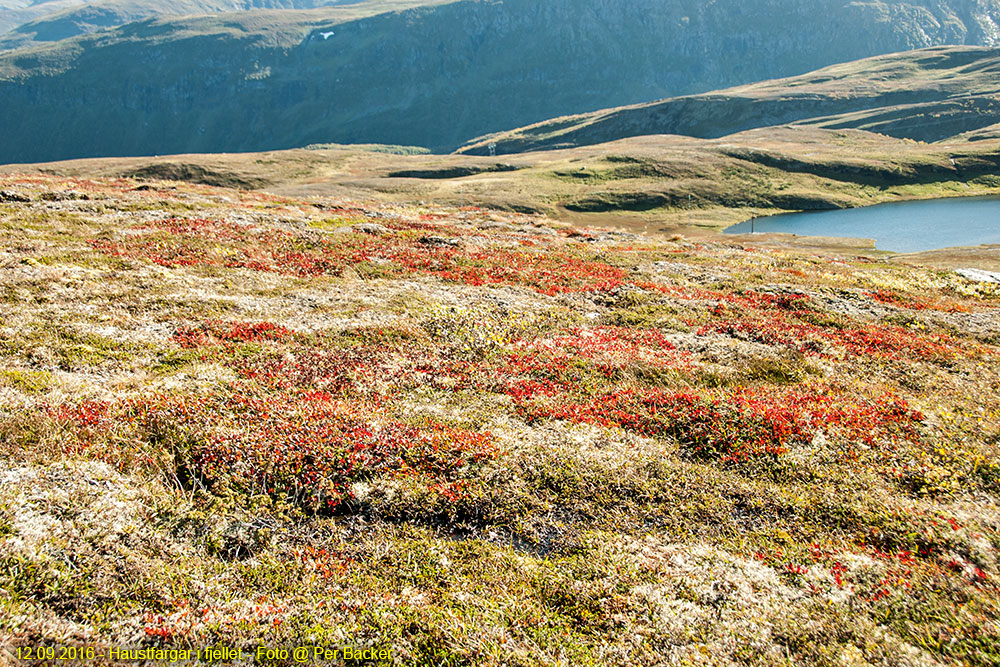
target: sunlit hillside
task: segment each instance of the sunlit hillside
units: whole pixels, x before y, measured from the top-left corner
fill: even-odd
[[[0,187],[0,646],[21,648],[64,645],[180,649],[320,646],[387,651],[381,663],[434,665],[683,664],[995,665],[1000,658],[998,625],[1000,328],[998,284],[851,252],[783,249],[741,241],[666,239],[564,225],[538,216],[464,208],[293,198],[178,182],[5,175]]]

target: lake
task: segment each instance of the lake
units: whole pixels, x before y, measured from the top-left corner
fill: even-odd
[[[896,252],[916,252],[949,247],[1000,244],[1000,197],[971,197],[890,203],[852,209],[787,214],[755,219],[754,232],[778,232],[812,236],[847,237],[875,239],[877,249]],[[752,224],[748,221],[725,229],[726,234],[744,234],[750,232]]]

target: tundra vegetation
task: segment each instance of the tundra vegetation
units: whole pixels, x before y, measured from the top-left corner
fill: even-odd
[[[317,645],[389,648],[395,664],[457,665],[660,664],[993,665],[1000,663],[1000,459],[1000,288],[948,272],[844,253],[756,246],[744,240],[658,240],[617,231],[575,229],[538,216],[483,209],[361,203],[326,197],[299,199],[190,183],[8,174],[0,183],[0,646],[72,643],[169,647]]]
[[[401,203],[425,201],[460,207],[468,205],[548,216],[586,226],[614,226],[627,231],[698,233],[696,228],[717,229],[760,215],[771,215],[789,211],[834,209],[905,200],[1000,194],[1000,139],[993,137],[966,138],[928,144],[859,130],[784,126],[753,130],[713,140],[674,136],[631,137],[597,145],[503,156],[439,155],[406,146],[320,144],[301,149],[260,153],[93,159],[41,164],[0,166],[0,175],[32,172],[71,178],[97,177],[171,180],[228,188],[259,189],[289,197],[319,196]],[[992,252],[977,248],[975,262],[989,262]],[[131,202],[130,211],[153,206],[147,202]],[[173,210],[183,212],[189,205],[172,201]]]

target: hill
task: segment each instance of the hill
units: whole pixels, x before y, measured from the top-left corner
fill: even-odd
[[[66,9],[76,8],[84,4],[83,0],[45,0],[34,2],[30,0],[0,0],[0,35],[22,24],[48,14],[59,12]]]
[[[402,147],[322,146],[276,152],[218,155],[186,155],[152,158],[111,158],[0,167],[0,173],[34,173],[76,177],[165,178],[209,185],[258,189],[289,196],[334,196],[388,202],[431,201],[544,214],[587,224],[613,225],[631,231],[658,232],[723,227],[754,216],[791,210],[844,208],[906,199],[1000,193],[1000,139],[977,135],[940,144],[926,144],[861,131],[788,126],[753,130],[714,140],[666,135],[634,137],[592,146],[491,157],[460,154],[430,155]]]
[[[828,67],[803,75],[701,94],[559,118],[474,140],[460,151],[485,155],[492,143],[499,154],[596,144],[632,136],[659,134],[676,134],[708,138],[720,137],[752,128],[791,123],[835,129],[856,128],[898,137],[933,142],[1000,123],[1000,49],[967,47],[939,47],[877,57]]]
[[[266,9],[311,9],[331,6],[350,5],[354,17],[420,4],[434,4],[434,0],[426,2],[387,2],[380,0],[175,0],[168,2],[161,0],[100,0],[96,2],[78,3],[64,8],[65,3],[49,2],[31,6],[31,14],[38,14],[37,18],[25,20],[25,12],[0,9],[0,51],[34,46],[48,42],[54,42],[155,17],[213,14]],[[9,25],[9,33],[3,28]]]
[[[254,657],[259,648],[310,647],[304,662],[317,663],[315,649],[382,652],[382,665],[665,665],[669,664],[780,665],[994,666],[1000,658],[1000,389],[999,285],[850,252],[780,249],[734,240],[653,239],[599,229],[569,228],[542,217],[443,207],[292,198],[172,181],[65,178],[35,174],[0,176],[0,640],[10,654],[40,646],[85,647],[97,664],[135,662],[107,652],[123,647],[185,660],[184,650],[220,646]]]
[[[84,0],[0,0],[0,48],[8,48],[12,45],[28,43],[35,39],[39,41],[56,41],[80,34],[154,16],[218,13],[228,11],[267,8],[312,8],[320,5],[343,4],[343,0],[187,0],[100,0],[94,3]],[[8,31],[15,33],[7,36]]]
[[[606,0],[466,0],[350,21],[332,10],[254,12],[184,20],[153,19],[56,43],[0,55],[0,124],[19,129],[0,138],[0,162],[47,160],[83,156],[262,150],[329,142],[410,144],[448,151],[477,136],[570,113],[640,102],[806,72],[826,65],[884,53],[940,44],[995,44],[1000,4],[994,0],[921,0],[863,3],[822,0],[807,7],[794,0],[720,0],[716,2],[636,0],[626,6]]]

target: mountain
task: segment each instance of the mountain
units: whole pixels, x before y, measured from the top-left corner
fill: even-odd
[[[437,150],[452,150],[474,137],[559,116],[802,73],[830,64],[890,52],[948,43],[994,45],[1000,38],[1000,0],[918,0],[869,3],[819,0],[804,5],[798,0],[634,0],[626,4],[611,0],[467,0],[352,19],[335,8],[305,11],[265,11],[180,19],[153,19],[0,56],[0,126],[18,128],[0,137],[0,162],[35,161],[85,156],[261,150],[330,142],[367,142],[420,145]]]
[[[41,2],[19,10],[0,5],[0,34],[0,50],[8,50],[61,40],[154,17],[210,14],[263,9],[310,9],[324,6],[370,4],[362,0],[170,0],[105,0],[87,3],[59,1]]]
[[[106,0],[95,2],[79,0],[0,0],[0,34],[13,31],[19,34],[18,41],[30,36],[35,31],[40,32],[39,41],[51,41],[55,34],[62,33],[61,39],[102,27],[107,27],[153,16],[170,15],[203,14],[259,8],[293,8],[314,7],[320,4],[340,4],[333,0],[329,2],[302,0],[157,0]],[[79,29],[75,32],[68,32],[74,23]],[[36,30],[20,28],[27,25],[34,25]]]
[[[898,137],[931,142],[983,129],[1000,122],[1000,49],[977,47],[934,47],[828,67],[802,76],[763,82],[700,95],[684,96],[648,103],[559,118],[478,139],[463,147],[460,152],[484,154],[489,152],[508,153],[596,144],[632,136],[659,134],[676,134],[706,138],[720,137],[748,129],[790,123],[835,129],[856,128]]]
[[[70,8],[75,8],[85,4],[79,0],[43,0],[39,1],[25,0],[0,0],[0,33],[4,33],[24,23],[48,14],[55,13]]]

